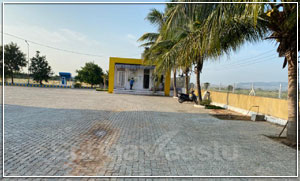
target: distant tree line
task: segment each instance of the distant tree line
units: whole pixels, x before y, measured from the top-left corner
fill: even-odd
[[[25,73],[21,73],[21,70],[29,64],[28,60],[26,60],[26,54],[21,51],[19,46],[15,43],[12,42],[9,44],[4,45],[4,59],[5,57],[4,66],[4,79],[7,80],[5,79],[9,77],[11,78],[11,82],[14,83],[14,78],[17,77],[25,78],[26,77]],[[42,80],[43,81],[49,82],[48,81],[53,73],[51,67],[46,59],[46,56],[40,56],[40,53],[41,52],[37,51],[36,55],[30,59],[29,69],[30,73],[30,75],[29,76],[33,78],[33,80],[42,84]],[[0,73],[2,78],[3,72],[3,48],[1,45],[1,53],[0,51],[1,56]],[[27,73],[27,77],[28,79],[28,75]]]
[[[48,80],[60,80],[60,75],[55,75],[45,56],[40,54],[40,51],[36,51],[36,55],[29,60],[31,61],[26,60],[26,54],[21,51],[19,46],[15,43],[11,42],[11,43],[4,45],[4,59],[5,57],[4,66],[4,82],[7,78],[11,78],[11,82],[14,83],[14,78],[21,78],[26,79],[30,77],[35,81],[41,83],[42,85],[43,81],[48,82]],[[91,85],[91,87],[102,84],[105,89],[108,84],[108,71],[104,72],[101,67],[96,64],[92,62],[87,62],[84,67],[76,71],[77,75],[75,77],[75,81],[83,82]],[[0,64],[0,78],[3,74],[3,48],[1,45],[0,50],[1,61]],[[28,73],[21,72],[24,67],[28,66],[29,63],[29,76]]]

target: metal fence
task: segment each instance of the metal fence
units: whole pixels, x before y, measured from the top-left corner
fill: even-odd
[[[213,91],[224,92],[228,92],[236,94],[242,94],[254,96],[266,97],[282,99],[287,99],[287,83],[284,82],[280,83],[270,83],[258,82],[256,83],[244,83],[224,84],[220,83],[219,85],[213,84],[208,86],[208,88],[207,89],[207,84],[202,84],[202,87],[205,91],[205,89]]]

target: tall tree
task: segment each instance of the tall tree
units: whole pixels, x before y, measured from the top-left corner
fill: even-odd
[[[14,74],[18,72],[24,67],[27,65],[25,55],[15,43],[11,42],[11,43],[4,46],[4,56],[5,76],[11,76],[11,80],[13,84],[14,82]],[[2,54],[1,55],[2,57]]]
[[[185,36],[182,36],[181,38],[174,47],[171,51],[177,56],[181,57],[181,59],[185,60],[185,65],[190,65],[183,69],[187,77],[188,74],[189,66],[194,65],[194,71],[196,75],[196,86],[198,94],[197,98],[197,102],[199,105],[202,100],[200,82],[200,74],[202,70],[204,60],[202,51],[199,51],[199,49],[195,49],[200,46],[192,46],[195,43],[189,42],[194,39],[195,33],[196,31],[201,32],[203,31],[198,31],[203,22],[204,18],[199,16],[197,13],[199,13],[198,8],[199,10],[199,5],[187,4],[178,4],[169,9],[168,13],[168,17],[165,29],[166,29],[166,33],[177,31],[180,29],[185,32]],[[196,43],[201,44],[199,41]]]
[[[146,18],[150,23],[158,27],[158,33],[146,33],[139,38],[138,41],[142,41],[146,42],[141,45],[141,46],[145,47],[145,50],[142,56],[146,64],[155,64],[156,68],[154,73],[155,73],[159,78],[163,71],[164,72],[168,72],[172,70],[173,70],[173,85],[174,91],[173,95],[177,98],[176,77],[177,67],[175,63],[175,59],[171,60],[169,59],[165,59],[163,56],[164,52],[165,52],[173,46],[176,40],[174,38],[170,38],[171,36],[168,38],[161,33],[165,24],[166,17],[164,13],[159,11],[155,9],[151,9],[149,13]],[[167,9],[172,6],[173,5],[167,5]],[[159,79],[156,80],[159,81]]]
[[[295,3],[293,4],[277,3],[279,4],[269,4],[269,10],[265,13],[259,16],[267,22],[267,26],[271,32],[271,35],[267,39],[277,40],[278,46],[277,51],[280,57],[285,57],[283,64],[283,68],[288,67],[288,117],[287,134],[287,138],[293,141],[297,141],[297,106],[298,102],[297,97],[297,52],[299,49],[297,50],[297,6]],[[287,2],[289,1],[283,0],[280,2]]]
[[[100,67],[96,64],[92,62],[87,62],[83,68],[82,66],[80,70],[76,70],[77,74],[78,74],[75,78],[75,80],[82,82],[84,82],[90,84],[92,88],[95,85],[103,83],[103,71],[101,67]]]
[[[246,10],[250,7],[246,4],[178,4],[169,11],[167,22],[167,29],[170,31],[183,27],[187,28],[188,35],[178,43],[176,51],[174,52],[180,56],[188,57],[193,64],[196,76],[196,84],[198,95],[198,103],[200,103],[201,99],[200,74],[202,71],[204,61],[211,60],[219,57],[224,53],[228,53],[235,50],[246,41],[253,41],[257,40],[263,36],[266,30],[260,26],[255,27],[255,24],[258,24],[262,22],[261,20],[253,21],[253,15]],[[235,7],[236,11],[231,11],[233,6]],[[256,6],[259,11],[261,6]]]
[[[297,7],[296,3],[287,4],[281,2],[293,2],[289,0],[283,0],[277,3],[237,4],[212,4],[209,11],[209,16],[206,17],[201,27],[202,33],[199,30],[199,36],[195,35],[195,39],[190,43],[190,47],[199,47],[198,51],[205,53],[202,55],[211,56],[219,56],[223,53],[227,53],[232,50],[234,51],[247,41],[253,42],[263,40],[270,31],[271,35],[266,39],[274,39],[278,44],[277,51],[280,57],[285,57],[283,67],[288,66],[288,123],[287,138],[292,141],[296,141],[297,129],[296,131],[297,123],[296,119],[297,111],[297,67],[297,45]],[[210,7],[205,5],[201,7],[207,10]],[[203,11],[199,11],[195,14],[201,15]],[[194,12],[187,15],[195,16]]]
[[[33,79],[34,80],[38,82],[42,85],[43,80],[44,81],[48,82],[48,81],[53,73],[51,69],[51,66],[49,65],[47,59],[46,61],[46,56],[40,56],[40,52],[38,51],[36,51],[36,53],[35,57],[31,58],[31,64],[29,68],[30,71],[32,75]]]
[[[214,38],[217,43],[222,41],[221,37],[226,26],[231,30],[233,30],[231,34],[228,38],[227,44],[223,42],[223,49],[230,47],[237,47],[246,41],[261,40],[265,37],[267,30],[269,30],[270,34],[266,39],[276,40],[278,44],[277,51],[280,57],[285,57],[283,67],[288,66],[288,115],[287,138],[292,141],[296,141],[297,129],[297,106],[298,102],[297,97],[297,50],[297,30],[297,3],[281,3],[284,2],[293,2],[289,0],[283,0],[277,3],[254,4],[224,5],[218,5],[217,10],[209,18],[206,25],[208,32],[216,32]],[[222,20],[223,18],[227,19]]]
[[[2,81],[6,82],[7,74],[8,73],[6,73],[3,78],[3,74],[3,48],[4,47],[0,46],[0,76],[2,79]],[[5,68],[4,72],[8,72],[7,71],[7,66],[4,66],[4,70]]]

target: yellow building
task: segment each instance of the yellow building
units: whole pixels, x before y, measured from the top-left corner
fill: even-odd
[[[109,84],[108,91],[109,93],[118,92],[134,93],[141,92],[145,92],[151,94],[153,91],[154,84],[153,73],[156,65],[144,65],[142,59],[122,58],[110,57],[109,68]],[[165,96],[169,96],[170,92],[170,72],[167,72],[164,76],[162,81],[158,87],[163,92]]]

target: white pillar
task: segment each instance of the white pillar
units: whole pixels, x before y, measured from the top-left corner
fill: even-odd
[[[279,90],[278,98],[281,99],[282,87],[281,83],[280,85]]]
[[[234,82],[233,87],[232,93],[236,92],[235,91],[235,84]]]

